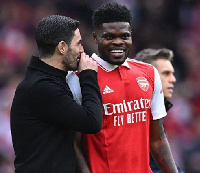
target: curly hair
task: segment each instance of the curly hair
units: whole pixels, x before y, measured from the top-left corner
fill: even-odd
[[[39,50],[40,58],[44,57],[48,57],[52,55],[53,55],[54,52],[56,47],[60,41],[64,41],[70,46],[72,38],[73,38],[75,30],[77,29],[79,25],[79,21],[72,19],[69,17],[58,15],[52,15],[42,19],[39,23],[36,29],[35,35],[35,39]]]
[[[101,29],[103,23],[123,22],[128,22],[132,27],[132,18],[130,10],[125,6],[123,5],[121,5],[116,2],[109,2],[104,4],[95,10],[92,17],[93,27],[95,31]]]

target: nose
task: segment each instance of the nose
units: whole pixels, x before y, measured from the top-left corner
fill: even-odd
[[[79,48],[79,52],[82,53],[84,52],[84,49],[82,45],[80,45]]]
[[[173,84],[174,83],[176,82],[176,78],[175,78],[174,74],[172,74],[170,80]]]
[[[113,39],[112,43],[115,44],[123,44],[124,42],[125,41],[121,38],[119,37],[115,37],[117,38]]]

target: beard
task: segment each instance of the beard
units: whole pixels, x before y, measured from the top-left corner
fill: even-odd
[[[75,52],[75,51],[70,48],[69,49],[66,54],[62,62],[63,66],[65,71],[76,71],[78,68],[78,63],[77,59],[80,55],[80,52],[79,54]]]

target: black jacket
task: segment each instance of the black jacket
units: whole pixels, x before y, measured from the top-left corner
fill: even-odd
[[[92,70],[85,70],[80,73],[80,83],[82,90],[83,101],[81,106],[74,101],[72,94],[65,80],[66,72],[55,68],[46,64],[37,57],[32,57],[24,80],[17,87],[13,101],[11,111],[11,129],[13,144],[16,156],[15,163],[16,173],[71,173],[75,172],[75,165],[76,165],[74,149],[74,131],[79,131],[85,133],[95,133],[100,131],[102,124],[102,100],[99,87],[97,83],[97,73]]]

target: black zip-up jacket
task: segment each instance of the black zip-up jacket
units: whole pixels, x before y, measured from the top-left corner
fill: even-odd
[[[97,73],[93,70],[85,70],[79,73],[83,99],[82,106],[76,103],[68,86],[66,83],[66,72],[53,67],[45,63],[38,58],[33,56],[27,69],[25,78],[17,87],[13,101],[11,111],[11,129],[13,144],[16,156],[15,161],[15,173],[74,173],[76,163],[74,149],[74,131],[79,131],[85,133],[96,133],[101,130],[102,122],[102,100],[99,87],[97,81]]]

